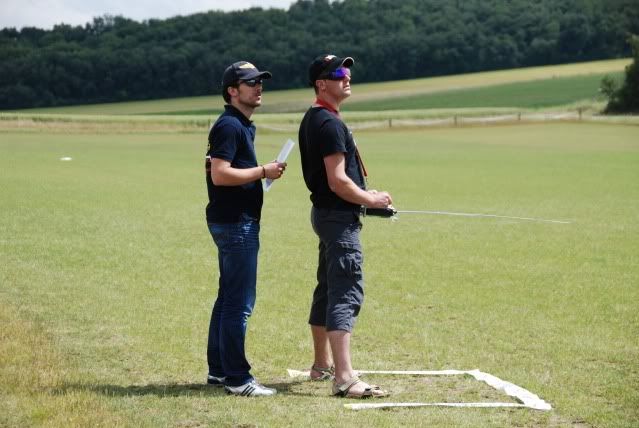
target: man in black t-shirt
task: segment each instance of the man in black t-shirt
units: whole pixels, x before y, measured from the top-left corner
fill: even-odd
[[[387,208],[393,203],[389,193],[365,189],[365,170],[351,133],[339,116],[339,106],[350,95],[351,67],[355,61],[349,57],[342,58],[331,55],[321,55],[314,60],[309,69],[309,83],[314,88],[317,98],[302,120],[299,131],[299,143],[304,180],[311,193],[312,208],[311,219],[313,229],[319,238],[319,262],[317,272],[317,284],[314,291],[309,320],[314,344],[314,361],[311,371],[311,380],[334,379],[332,391],[334,395],[352,398],[381,397],[388,394],[377,386],[369,385],[358,378],[351,366],[350,341],[352,328],[363,301],[364,287],[362,268],[362,254],[359,236],[362,225],[359,219],[361,207],[378,208]]]
[[[255,304],[260,222],[263,194],[261,178],[279,179],[286,168],[286,163],[271,162],[263,165],[258,165],[254,147],[255,127],[250,118],[254,110],[261,105],[262,81],[272,77],[269,71],[259,71],[252,63],[241,61],[233,64],[226,69],[223,75],[223,96],[226,103],[224,111],[210,130],[205,166],[209,202],[206,208],[206,217],[209,230],[218,249],[219,275],[219,287],[210,322],[207,355],[209,369],[207,382],[212,385],[225,387],[227,393],[244,396],[270,396],[276,393],[275,389],[265,387],[257,382],[250,373],[251,367],[246,358],[244,346],[248,318],[251,314]]]

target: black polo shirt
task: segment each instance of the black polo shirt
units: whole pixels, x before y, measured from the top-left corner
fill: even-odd
[[[241,169],[254,167],[258,166],[254,146],[254,142],[256,129],[253,123],[234,107],[226,104],[225,110],[217,120],[209,132],[208,147],[205,164],[209,203],[206,208],[207,223],[233,223],[243,221],[243,214],[258,220],[260,219],[263,200],[263,192],[261,180],[256,181],[239,186],[216,186],[211,179],[211,159],[216,158],[229,161],[232,167]]]
[[[345,173],[360,189],[365,189],[365,181],[357,159],[355,144],[351,133],[341,119],[323,107],[312,107],[306,113],[301,123],[299,131],[299,144],[303,173],[307,188],[311,191],[311,200],[315,207],[345,210],[359,210],[360,206],[346,201],[330,190],[324,163],[324,157],[340,152],[344,153],[345,159]]]

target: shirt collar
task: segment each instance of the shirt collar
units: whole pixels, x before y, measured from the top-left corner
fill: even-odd
[[[253,121],[252,121],[245,116],[241,111],[232,105],[231,104],[227,104],[223,107],[225,107],[225,113],[233,116],[238,118],[245,126],[249,126],[253,125]]]

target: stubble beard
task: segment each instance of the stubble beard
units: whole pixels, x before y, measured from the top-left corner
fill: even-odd
[[[240,103],[245,106],[251,108],[257,108],[261,106],[261,95],[259,99],[257,98],[254,100],[249,99],[247,100],[240,100]]]

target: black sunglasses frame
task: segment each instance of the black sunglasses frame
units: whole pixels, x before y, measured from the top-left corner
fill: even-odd
[[[258,85],[263,85],[263,79],[259,78],[253,78],[255,79],[241,80],[240,79],[239,83],[243,83],[250,87],[254,87]]]

